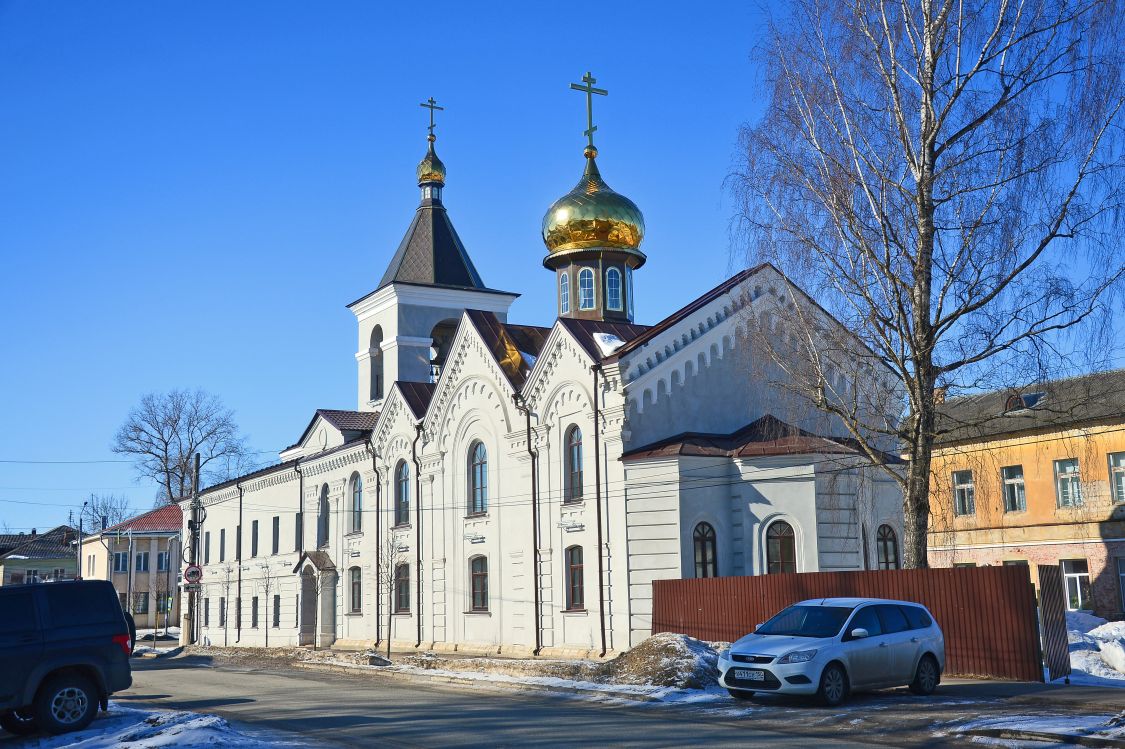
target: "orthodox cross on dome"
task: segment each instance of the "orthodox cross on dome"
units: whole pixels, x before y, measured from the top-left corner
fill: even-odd
[[[420,103],[420,106],[429,110],[429,123],[428,130],[429,132],[428,139],[432,141],[436,139],[434,135],[434,130],[435,126],[434,115],[435,110],[443,111],[444,107],[438,106],[434,98],[430,97],[426,102]]]
[[[588,148],[594,149],[593,135],[597,128],[593,123],[592,104],[594,94],[603,95],[608,95],[608,91],[604,89],[595,88],[593,84],[597,81],[588,70],[582,79],[584,85],[573,83],[569,84],[571,89],[585,92],[587,100],[587,110],[588,128],[584,133],[588,138]]]

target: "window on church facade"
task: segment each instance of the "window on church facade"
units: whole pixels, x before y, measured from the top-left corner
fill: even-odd
[[[363,485],[361,477],[358,473],[354,473],[351,478],[351,526],[350,528],[352,532],[360,532],[362,528],[363,498]]]
[[[695,528],[693,535],[695,567],[695,578],[718,577],[717,564],[716,532],[709,523],[701,522]]]
[[[408,613],[410,610],[410,568],[408,564],[400,564],[395,567],[394,578],[395,604],[395,611],[398,613]]]
[[[606,304],[608,309],[618,311],[622,310],[622,281],[620,271],[616,268],[610,268],[606,273]]]
[[[475,612],[488,612],[488,565],[486,556],[475,556],[470,561],[471,595],[471,610]]]
[[[595,305],[594,276],[593,270],[589,268],[584,268],[579,272],[578,279],[578,288],[579,310],[589,310],[594,309]]]
[[[349,572],[350,592],[350,613],[360,613],[362,600],[361,575],[360,567],[356,566],[350,568]]]
[[[317,535],[317,548],[326,547],[329,543],[329,512],[328,487],[326,483],[321,489],[318,512]]]
[[[404,525],[409,523],[410,499],[410,474],[408,464],[404,461],[400,461],[396,467],[395,476],[395,525]]]
[[[784,521],[777,521],[770,525],[767,531],[767,572],[771,574],[796,572],[795,535],[792,526]]]
[[[578,425],[573,425],[567,430],[565,439],[564,502],[570,502],[579,501],[583,498],[582,435]]]
[[[565,272],[560,275],[559,283],[560,305],[560,313],[565,314],[570,312],[570,293],[569,274]]]
[[[566,610],[584,610],[584,588],[583,551],[581,546],[572,546],[565,549],[564,556],[566,571]]]
[[[884,524],[879,527],[877,531],[878,570],[890,570],[899,569],[899,556],[897,536],[893,528]]]
[[[373,401],[383,398],[384,378],[384,361],[382,347],[383,334],[381,327],[377,326],[372,331],[369,349],[371,372],[370,390],[369,399]]]
[[[487,465],[487,452],[485,446],[479,441],[475,441],[471,447],[469,453],[469,489],[470,501],[469,514],[476,515],[487,513],[488,508]]]

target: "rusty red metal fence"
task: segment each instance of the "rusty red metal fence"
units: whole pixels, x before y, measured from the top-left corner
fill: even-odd
[[[944,632],[948,673],[1034,681],[1043,680],[1036,599],[1026,566],[997,566],[993,567],[927,569],[886,571],[776,574],[759,576],[653,581],[653,632],[678,632],[708,641],[732,641],[746,634],[785,607],[799,601],[827,597],[871,597],[913,601],[927,605]]]
[[[1066,628],[1062,571],[1058,565],[1038,565],[1038,571],[1040,599],[1040,623],[1042,632],[1043,660],[1051,681],[1070,676],[1071,670],[1068,636]]]

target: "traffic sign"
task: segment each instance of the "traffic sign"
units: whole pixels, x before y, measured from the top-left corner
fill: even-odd
[[[185,569],[183,575],[183,580],[189,584],[198,584],[202,578],[203,574],[202,568],[196,564],[192,564]]]

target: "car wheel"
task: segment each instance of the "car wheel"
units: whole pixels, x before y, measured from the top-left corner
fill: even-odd
[[[927,654],[920,660],[913,680],[909,685],[910,691],[916,695],[927,696],[933,693],[940,680],[940,673],[937,662],[932,656]]]
[[[837,663],[831,663],[825,667],[820,680],[817,696],[821,703],[830,707],[838,706],[846,699],[849,689],[847,676],[842,666]]]
[[[12,734],[23,736],[30,735],[38,730],[38,725],[31,710],[26,709],[24,710],[12,710],[0,715],[0,727]]]
[[[733,689],[728,688],[728,692],[733,698],[741,700],[747,700],[752,699],[755,693],[749,690]]]
[[[52,734],[59,734],[84,728],[91,722],[97,713],[99,697],[96,689],[89,679],[79,674],[62,674],[48,679],[39,690],[33,707],[35,718],[40,727]]]

